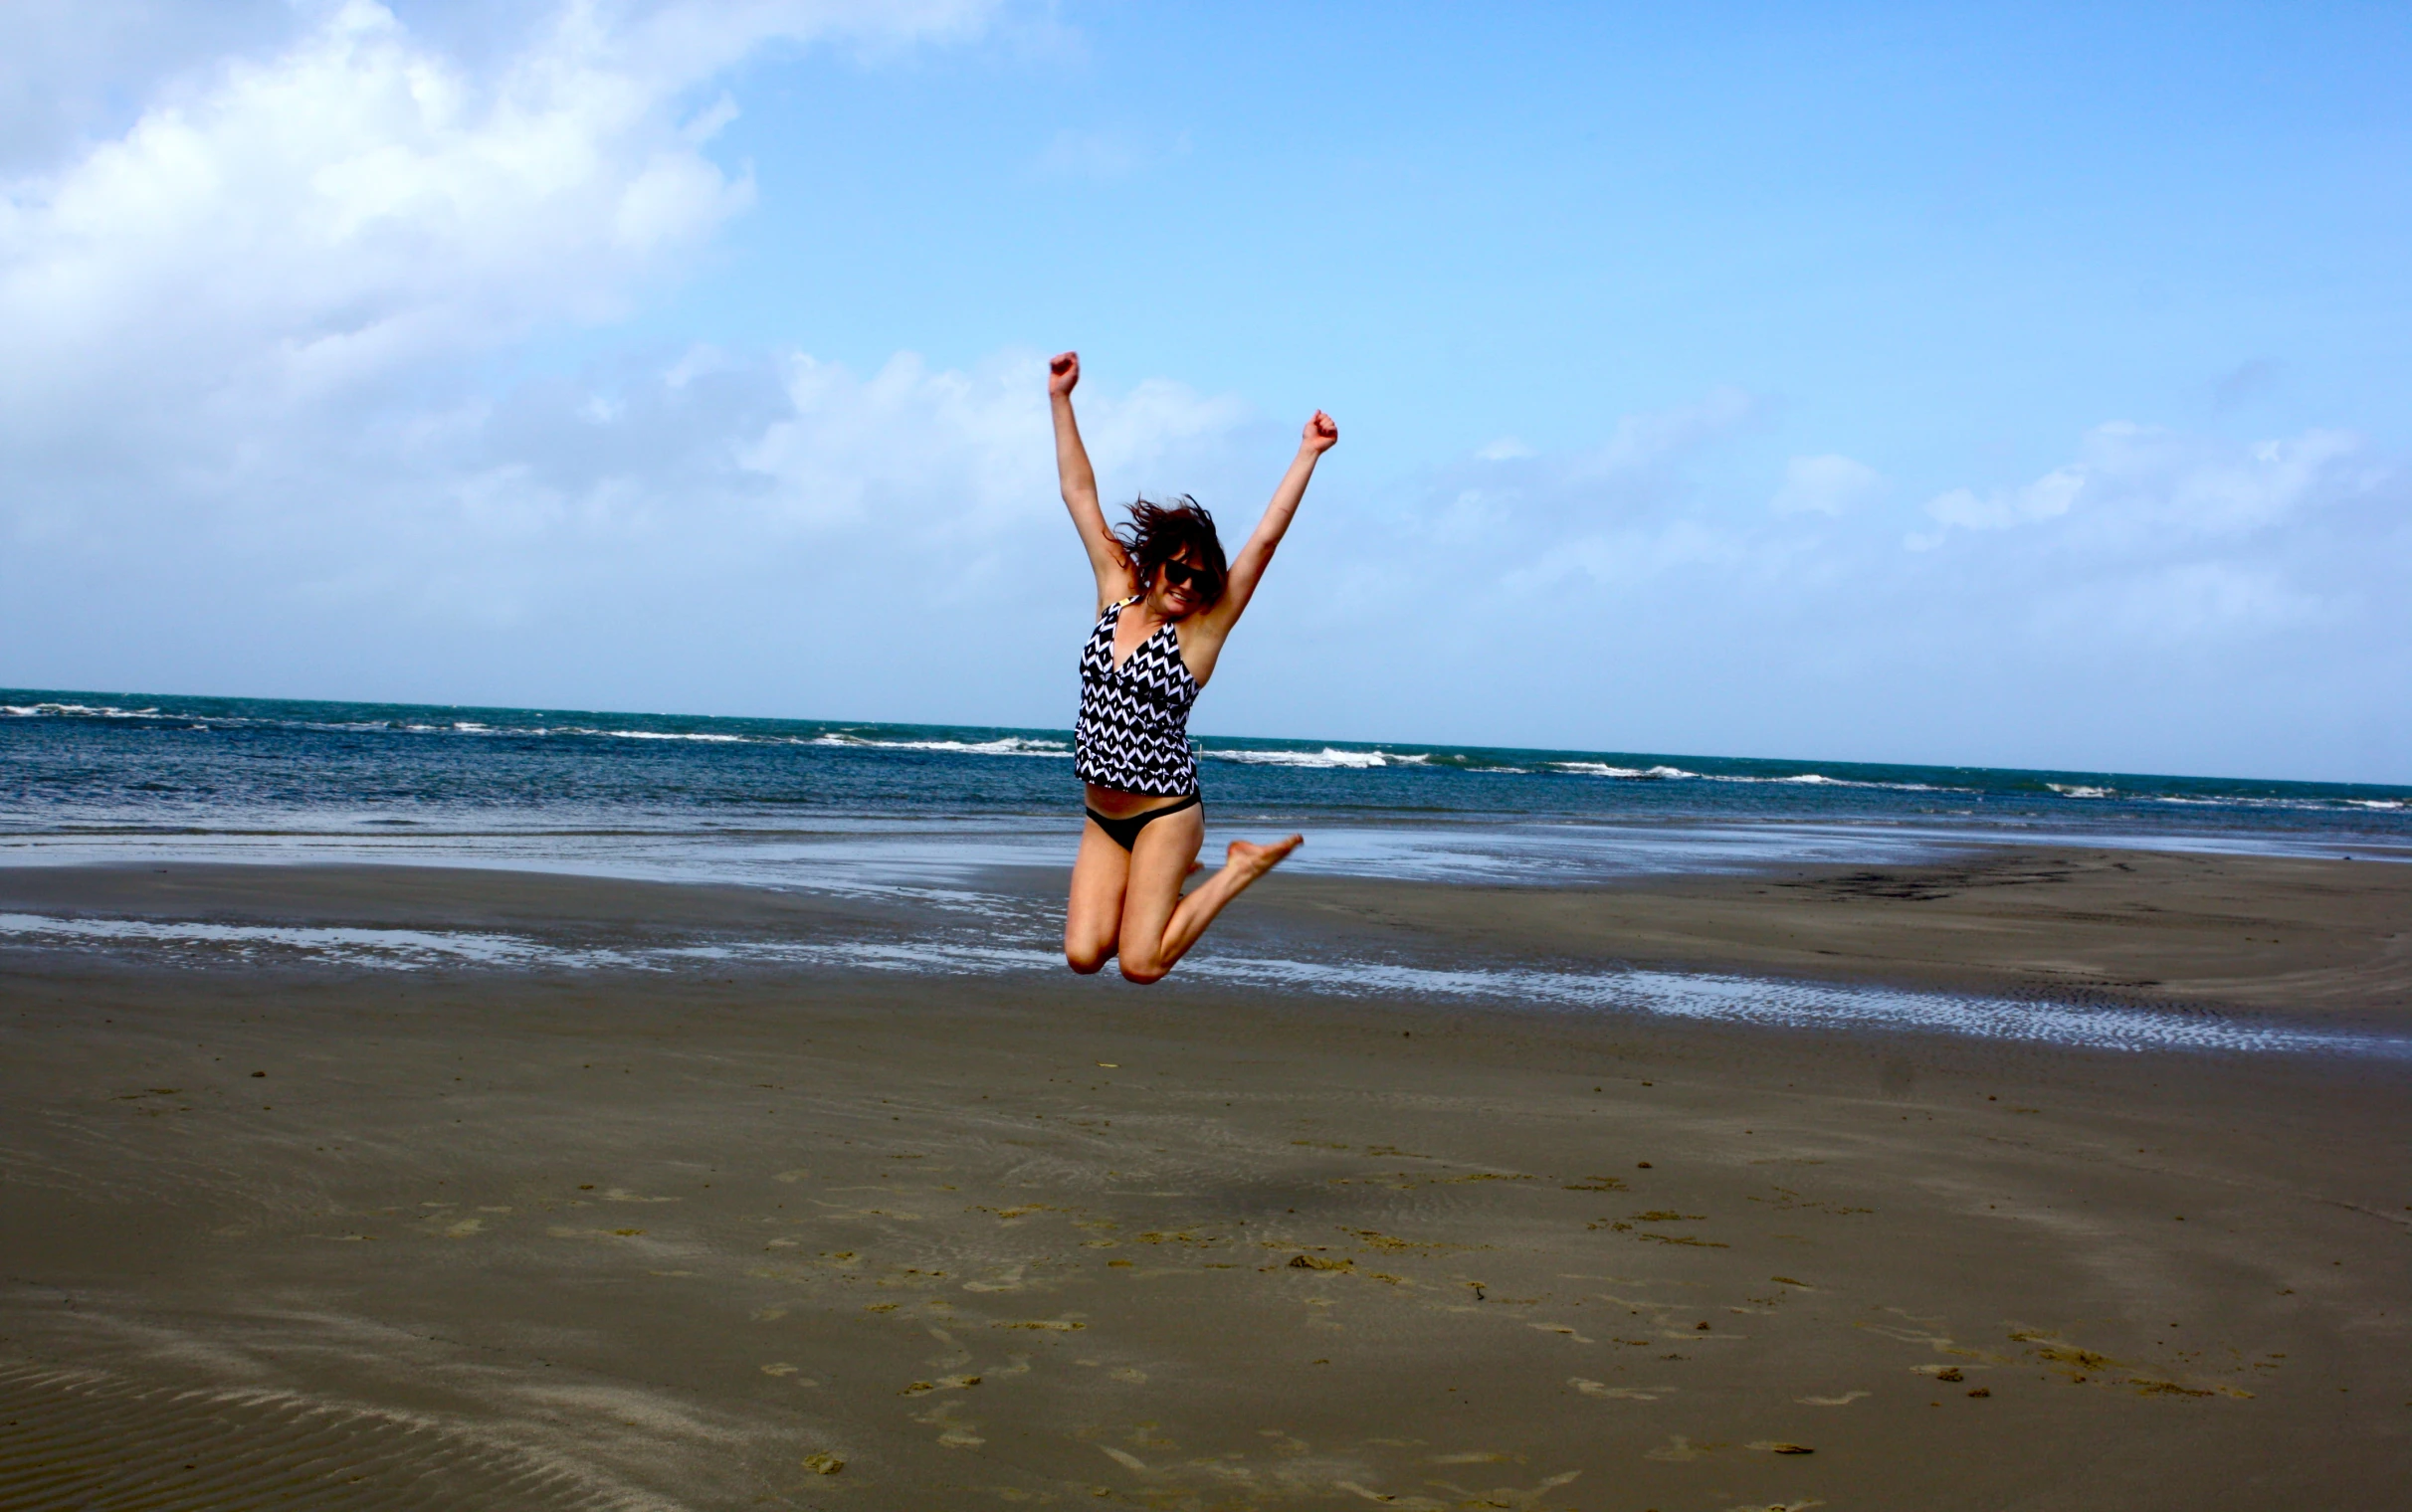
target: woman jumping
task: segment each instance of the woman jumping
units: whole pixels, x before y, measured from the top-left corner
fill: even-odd
[[[1304,429],[1301,447],[1255,530],[1228,566],[1210,515],[1189,498],[1161,507],[1142,498],[1129,506],[1131,521],[1120,533],[1107,527],[1071,402],[1080,374],[1077,352],[1052,358],[1049,385],[1062,492],[1096,571],[1098,620],[1081,656],[1082,702],[1076,730],[1075,773],[1087,786],[1087,822],[1072,877],[1065,949],[1072,970],[1092,974],[1118,955],[1122,975],[1136,984],[1160,981],[1230,901],[1303,843],[1298,834],[1269,846],[1233,841],[1222,869],[1184,896],[1182,888],[1204,840],[1202,801],[1186,726],[1188,714],[1298,508],[1319,457],[1338,440],[1335,422],[1318,410]]]

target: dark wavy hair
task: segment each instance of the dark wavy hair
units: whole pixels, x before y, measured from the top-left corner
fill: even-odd
[[[1198,590],[1209,608],[1220,600],[1226,588],[1229,566],[1210,513],[1188,495],[1182,495],[1162,505],[1141,496],[1128,505],[1129,522],[1113,531],[1134,566],[1142,592],[1155,581],[1158,568],[1193,548],[1205,571]]]

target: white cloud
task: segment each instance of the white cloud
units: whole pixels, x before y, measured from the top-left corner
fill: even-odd
[[[1884,477],[1874,469],[1845,456],[1830,454],[1815,456],[1796,456],[1787,462],[1784,480],[1770,504],[1778,514],[1813,513],[1839,515],[1882,494]]]
[[[283,0],[212,0],[207,5],[171,0],[11,0],[6,11],[6,45],[0,48],[0,176],[55,160],[71,142],[115,134],[125,126],[130,102],[148,101],[163,83],[233,52],[258,50],[291,35],[297,23],[294,7]]]
[[[975,372],[929,372],[918,357],[901,353],[867,381],[841,367],[797,354],[782,364],[787,411],[738,453],[739,466],[774,481],[768,505],[781,518],[813,524],[850,524],[880,517],[919,534],[938,529],[963,542],[1032,523],[1034,506],[1043,506],[1056,494],[1042,364],[1035,355],[996,360]],[[1232,399],[1204,399],[1177,384],[1151,380],[1119,395],[1093,389],[1082,396],[1084,436],[1103,477],[1134,492],[1176,457],[1185,461],[1202,445],[1210,451],[1246,416]],[[1059,523],[1052,508],[1037,513],[1053,534]]]
[[[2351,605],[2332,605],[2318,592],[2295,582],[2289,572],[2274,564],[2217,560],[2172,563],[2098,582],[2049,591],[2039,604],[2033,622],[2045,635],[2131,652],[2137,645],[2183,648],[2247,637],[2263,637],[2318,623]]]
[[[749,50],[769,41],[952,33],[977,15],[973,5],[671,4],[631,12],[573,3],[550,15],[527,47],[481,74],[421,42],[378,4],[346,0],[273,57],[231,59],[204,82],[152,103],[122,134],[8,186],[0,200],[0,330],[7,354],[0,399],[21,428],[53,432],[93,421],[92,410],[183,406],[209,429],[279,415],[418,365],[492,349],[550,321],[593,321],[621,313],[650,280],[667,275],[752,197],[750,182],[715,165],[701,148],[730,111],[723,96],[694,105],[689,94]]]
[[[1248,653],[1246,681],[1226,697],[1265,731],[1575,744],[1550,730],[1589,727],[1592,745],[1639,751],[1748,751],[2280,773],[2339,770],[2336,741],[2374,749],[2359,731],[2402,724],[2375,690],[2400,683],[2410,656],[2398,607],[2412,592],[2412,513],[2405,475],[2366,443],[2318,430],[2249,445],[2116,423],[2088,432],[2072,462],[1988,496],[1936,532],[1938,550],[1902,552],[1900,531],[1923,506],[1885,501],[1869,469],[1794,469],[1866,485],[1854,508],[1769,510],[1742,489],[1751,407],[1725,404],[1723,429],[1685,423],[1705,407],[1689,405],[1611,426],[1622,446],[1497,461],[1471,460],[1407,498],[1325,500],[1302,519],[1298,559],[1331,563],[1311,594],[1262,610],[1281,655]],[[1336,658],[1358,670],[1342,685],[1315,674]],[[1682,438],[1667,449],[1632,444],[1645,435]],[[2290,709],[2283,730],[2260,715]]]
[[[0,636],[21,675],[80,678],[131,663],[182,686],[292,685],[311,665],[320,691],[359,687],[370,666],[443,680],[446,668],[410,652],[429,640],[579,625],[605,636],[631,633],[625,611],[592,621],[600,604],[706,613],[777,603],[771,578],[826,605],[868,604],[934,563],[977,575],[1056,519],[1041,384],[1028,357],[953,374],[902,357],[867,379],[807,358],[697,350],[673,357],[601,359],[582,379],[540,378],[493,391],[477,362],[550,326],[611,319],[680,275],[753,190],[705,150],[734,109],[720,73],[766,44],[821,42],[869,49],[968,35],[990,8],[982,3],[569,4],[514,19],[477,59],[432,43],[376,4],[317,6],[263,48],[203,66],[187,56],[115,132],[0,185]],[[1242,418],[1236,406],[1154,383],[1090,403],[1100,465],[1160,485],[1150,467],[1195,473]]]
[[[1730,559],[1732,540],[1722,523],[1687,512],[1696,495],[1691,467],[1745,430],[1760,414],[1753,396],[1726,386],[1685,404],[1619,417],[1599,446],[1542,454],[1512,437],[1494,441],[1458,467],[1442,471],[1403,508],[1386,499],[1368,513],[1341,505],[1351,536],[1341,581],[1322,597],[1330,614],[1357,615],[1402,602],[1449,608],[1435,625],[1490,605],[1513,616],[1538,596],[1578,582],[1593,589],[1645,580],[1687,564]]]
[[[769,356],[696,350],[525,385],[498,399],[394,416],[309,439],[282,437],[274,458],[227,473],[137,476],[128,500],[17,514],[20,550],[0,554],[0,641],[52,667],[45,685],[126,679],[74,674],[76,666],[139,663],[152,685],[385,692],[397,696],[627,703],[631,678],[676,683],[676,704],[1029,722],[1033,671],[999,676],[994,660],[1052,651],[1088,594],[1078,548],[1056,493],[1040,356],[1004,356],[968,371],[934,369],[904,353],[868,376],[800,354]],[[1108,498],[1192,488],[1245,527],[1257,502],[1235,486],[1234,448],[1253,423],[1239,403],[1152,381],[1124,391],[1084,389],[1084,424]],[[163,624],[191,626],[192,634],[160,643]]]
[[[2365,491],[2383,479],[2385,471],[2370,460],[2360,439],[2342,431],[2318,430],[2242,447],[2126,422],[2112,422],[2087,433],[2078,459],[2020,487],[1978,493],[1964,486],[1934,497],[1924,511],[1947,529],[1998,530],[2056,520],[2074,512],[2099,531],[2246,532],[2278,523],[2318,498]],[[1939,546],[1946,532],[1909,537],[1913,550]]]
[[[1946,525],[1979,530],[2005,529],[2011,526],[2054,518],[2068,512],[2086,486],[2089,473],[2081,467],[2061,468],[2020,488],[1994,491],[1982,497],[1964,486],[1937,496],[1926,504],[1926,513]]]
[[[1758,399],[1738,387],[1720,386],[1693,404],[1622,417],[1615,424],[1606,443],[1583,458],[1576,466],[1598,476],[1652,468],[1708,442],[1727,436],[1760,415]]]

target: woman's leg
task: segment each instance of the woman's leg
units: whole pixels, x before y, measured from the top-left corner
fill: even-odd
[[[1184,897],[1180,888],[1203,842],[1203,810],[1193,809],[1152,822],[1140,832],[1129,859],[1118,946],[1123,976],[1134,983],[1151,983],[1165,975],[1232,899],[1296,849],[1304,838],[1295,835],[1268,847],[1233,841],[1227,850],[1226,865]]]
[[[1079,974],[1097,973],[1116,952],[1131,857],[1094,822],[1086,822],[1073,873],[1065,937],[1065,952],[1068,965]]]

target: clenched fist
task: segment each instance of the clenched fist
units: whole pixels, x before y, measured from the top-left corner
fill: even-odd
[[[1049,363],[1049,393],[1051,397],[1070,395],[1080,380],[1080,360],[1077,351],[1067,351],[1052,358]]]

